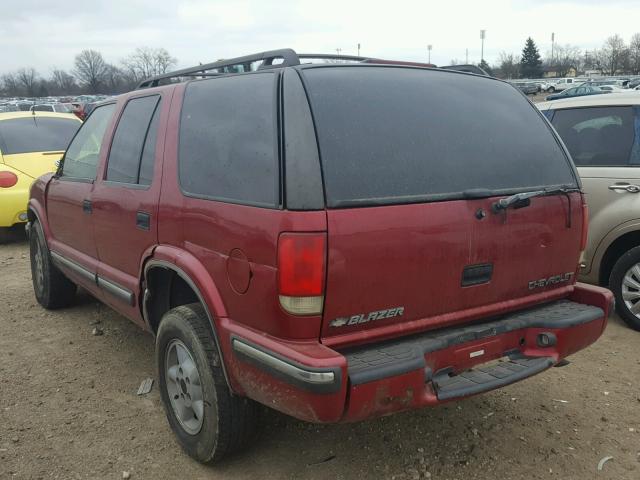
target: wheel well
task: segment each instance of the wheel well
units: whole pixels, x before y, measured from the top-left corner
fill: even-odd
[[[610,245],[603,256],[600,266],[599,277],[599,284],[603,286],[607,286],[609,282],[609,278],[612,270],[616,262],[624,253],[640,244],[640,231],[634,231],[621,236]]]
[[[156,333],[162,316],[169,310],[178,306],[194,303],[200,303],[200,299],[194,289],[177,273],[169,268],[159,267],[153,267],[146,273],[146,285],[149,295],[145,295],[144,304],[147,313],[149,324],[153,332]]]

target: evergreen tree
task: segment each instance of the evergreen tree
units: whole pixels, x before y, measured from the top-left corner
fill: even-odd
[[[542,74],[542,63],[538,49],[535,43],[530,36],[526,41],[525,46],[522,52],[521,61],[521,67],[520,69],[522,77],[527,78],[539,78]]]
[[[484,59],[477,65],[481,68],[486,72],[487,72],[488,75],[493,76],[493,72],[492,69],[486,61]]]

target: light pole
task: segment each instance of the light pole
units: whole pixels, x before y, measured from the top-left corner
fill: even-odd
[[[466,48],[466,54],[465,59],[466,57],[465,64],[467,64],[469,63],[468,56],[468,48]]]
[[[336,48],[336,51],[338,55],[340,55],[342,50],[341,48]]]
[[[360,51],[361,45],[359,42],[357,45],[357,55],[360,56]]]
[[[483,64],[484,62],[483,51],[484,53],[484,43],[486,32],[486,30],[480,30],[481,48],[481,62],[479,63]]]
[[[430,65],[431,61],[430,59],[431,55],[432,46],[430,43],[427,47],[428,53],[428,62]]]
[[[551,54],[551,60],[553,64],[554,58],[554,46],[555,34],[556,33],[552,32],[551,39],[552,44],[551,47],[552,47]]]

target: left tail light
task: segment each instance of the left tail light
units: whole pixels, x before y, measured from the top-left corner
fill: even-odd
[[[13,172],[5,171],[0,171],[0,188],[8,188],[12,187],[18,183],[18,177]]]
[[[317,315],[322,313],[324,301],[324,294],[326,271],[326,235],[322,233],[284,233],[279,236],[278,247],[278,291],[280,304],[285,311],[294,315]]]

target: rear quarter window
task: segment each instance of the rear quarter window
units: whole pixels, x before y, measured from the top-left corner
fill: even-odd
[[[259,206],[276,207],[279,203],[279,175],[276,122],[276,77],[272,72],[224,77],[192,82],[186,88],[181,115],[179,143],[179,174],[182,190],[187,195],[228,202]]]
[[[478,76],[422,69],[373,67],[311,67],[303,70],[316,125],[328,207],[375,204],[400,203],[444,199],[464,198],[464,191],[486,189],[496,194],[563,185],[575,187],[577,183],[572,166],[549,126],[531,104],[510,84]]]

